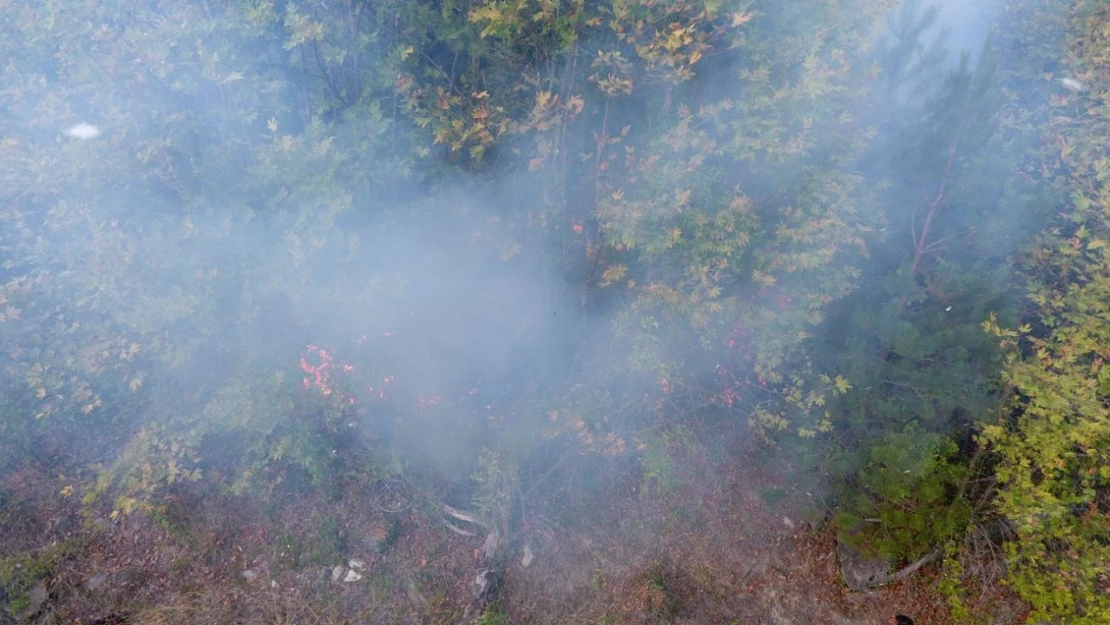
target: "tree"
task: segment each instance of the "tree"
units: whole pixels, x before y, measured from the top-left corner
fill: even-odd
[[[999,207],[1009,185],[997,173],[1009,166],[1008,143],[1001,124],[1002,101],[997,82],[997,56],[989,39],[974,67],[965,53],[957,67],[942,73],[943,55],[933,55],[934,66],[917,66],[913,72],[901,69],[914,60],[907,52],[923,46],[897,38],[919,39],[934,14],[923,9],[919,16],[901,11],[892,42],[879,49],[880,64],[893,72],[890,81],[905,75],[904,92],[920,94],[910,101],[888,90],[875,114],[888,115],[873,153],[863,160],[882,189],[878,199],[886,208],[882,232],[876,234],[871,262],[857,291],[837,304],[808,346],[818,370],[834,373],[851,382],[853,390],[830,400],[827,408],[833,416],[830,440],[815,449],[838,495],[837,525],[850,537],[894,560],[915,561],[963,534],[974,515],[987,512],[991,490],[970,488],[985,469],[971,439],[981,420],[998,411],[997,377],[1003,356],[995,341],[982,335],[980,325],[993,312],[1015,320],[1017,312],[1003,249],[993,248],[983,225],[1004,210],[1018,212],[1022,206]]]
[[[1026,323],[1014,331],[993,320],[985,326],[1011,352],[1003,378],[1009,389],[1008,414],[983,430],[983,440],[1000,456],[998,508],[1013,524],[1018,537],[1008,545],[1011,584],[1034,608],[1033,619],[1062,619],[1078,623],[1101,623],[1110,618],[1110,581],[1104,564],[1110,556],[1110,432],[1110,372],[1106,365],[1110,340],[1110,280],[1107,261],[1110,156],[1110,115],[1098,104],[1110,91],[1106,70],[1110,67],[1110,10],[1105,6],[1082,2],[1072,16],[1074,31],[1063,66],[1074,72],[1072,82],[1054,83],[1053,103],[1057,110],[1048,127],[1041,162],[1066,201],[1062,205],[1052,226],[1034,240],[1019,262],[1028,284],[1029,310]]]
[[[676,375],[681,364],[691,376],[711,374],[717,364],[728,370],[730,384],[744,386],[745,401],[733,408],[751,414],[753,423],[770,430],[813,426],[806,421],[792,422],[784,417],[785,404],[773,399],[793,397],[801,386],[821,384],[808,373],[799,346],[823,314],[826,305],[851,291],[864,250],[864,232],[873,225],[869,192],[849,165],[871,138],[852,116],[867,89],[870,66],[856,54],[882,3],[859,2],[847,7],[828,4],[780,3],[755,5],[720,17],[738,24],[737,40],[688,82],[695,103],[670,109],[664,92],[661,112],[646,140],[631,141],[626,127],[606,135],[598,150],[598,221],[607,249],[600,250],[594,280],[599,286],[622,293],[628,307],[620,319],[621,330],[649,351],[639,353],[637,364],[653,367],[655,375],[665,379]],[[722,84],[736,84],[734,94],[718,86]],[[734,75],[739,82],[719,80]]]

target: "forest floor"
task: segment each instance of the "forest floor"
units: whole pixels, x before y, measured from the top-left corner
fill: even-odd
[[[482,540],[448,532],[434,503],[410,497],[412,490],[401,483],[349,489],[326,498],[282,495],[261,503],[258,497],[208,496],[179,488],[164,514],[109,515],[83,510],[79,494],[67,494],[57,472],[28,467],[0,478],[0,588],[9,587],[8,604],[25,605],[37,593],[27,622],[97,624],[191,624],[458,623],[468,602]],[[849,593],[840,580],[832,529],[805,521],[813,496],[786,483],[787,472],[771,463],[737,462],[725,467],[691,457],[671,488],[645,490],[642,482],[630,481],[617,492],[598,492],[572,511],[525,514],[512,547],[484,624],[602,624],[885,625],[896,612],[911,615],[919,625],[954,624],[946,600],[937,590],[939,570],[927,567],[903,581],[870,592]],[[989,593],[975,593],[976,622],[1000,625],[1022,622],[1021,606],[993,584]],[[520,556],[525,544],[534,556],[526,568]],[[0,623],[12,618],[0,610]]]

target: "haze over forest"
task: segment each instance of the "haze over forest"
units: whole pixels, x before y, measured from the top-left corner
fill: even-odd
[[[753,623],[877,624],[903,613],[922,623],[1110,623],[1110,5],[1103,0],[790,0],[0,0],[0,623],[479,623],[483,625]]]

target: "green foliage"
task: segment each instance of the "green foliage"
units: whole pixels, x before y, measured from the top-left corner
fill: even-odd
[[[519,492],[519,469],[513,461],[503,455],[485,448],[478,459],[478,467],[471,477],[477,489],[471,501],[486,520],[493,523],[498,530],[504,532],[507,525],[512,506],[513,497]]]
[[[918,39],[935,15],[911,2],[900,10],[891,35],[878,50],[880,65],[887,68],[888,90],[882,95],[891,119],[883,122],[884,140],[877,144],[875,177],[891,181],[880,190],[880,201],[894,208],[885,212],[886,234],[873,240],[874,260],[857,291],[831,306],[827,319],[808,344],[816,370],[834,372],[851,383],[851,391],[830,396],[826,405],[834,442],[819,449],[815,459],[827,471],[838,497],[837,524],[871,548],[894,560],[912,561],[961,536],[981,507],[979,488],[969,488],[982,469],[968,441],[981,420],[998,411],[997,378],[1004,359],[996,341],[982,335],[980,325],[993,311],[1016,320],[1015,291],[1000,258],[982,255],[986,243],[975,226],[997,209],[998,189],[985,193],[978,183],[1001,166],[987,147],[997,140],[1003,109],[995,76],[997,60],[989,41],[975,67],[964,56],[957,68],[943,73],[944,48],[933,48],[926,58],[910,52],[927,49]]]
[[[999,409],[994,380],[1003,361],[996,341],[982,335],[979,326],[987,310],[1012,308],[1006,280],[970,273],[941,260],[929,271],[927,286],[902,309],[898,305],[898,291],[873,293],[876,299],[868,301],[862,293],[838,308],[825,334],[827,360],[818,361],[854,382],[854,390],[830,400],[828,409],[839,417],[831,424],[841,442],[824,452],[830,476],[841,481],[842,516],[883,519],[881,525],[867,525],[875,531],[876,546],[893,558],[915,559],[962,533],[964,524],[971,520],[971,510],[982,493],[966,487],[983,467],[969,465],[971,450],[958,448],[980,421]]]
[[[967,478],[968,469],[957,455],[954,443],[937,436],[924,436],[920,430],[909,427],[901,434],[889,434],[869,444],[862,466],[854,471],[853,480],[841,485],[841,508],[835,519],[836,525],[849,533],[866,548],[887,557],[914,560],[925,555],[963,531],[971,518],[971,506],[957,495]]]
[[[945,546],[943,557],[942,576],[938,583],[938,590],[947,597],[950,613],[953,619],[959,622],[968,622],[972,621],[972,615],[966,603],[966,591],[963,587],[963,580],[965,571],[960,559],[961,555],[958,541],[949,541]]]
[[[510,622],[505,614],[498,612],[491,611],[483,614],[475,623],[475,625],[510,625]]]
[[[320,523],[317,532],[312,538],[308,556],[309,562],[318,565],[330,565],[344,560],[347,554],[348,539],[345,531],[333,516],[325,516]]]
[[[1110,336],[1110,276],[1105,252],[1110,233],[1107,210],[1110,205],[1110,145],[1107,141],[1110,119],[1103,107],[1087,108],[1087,102],[1103,101],[1110,89],[1105,70],[1110,67],[1110,9],[1081,2],[1066,62],[1082,89],[1060,88],[1052,101],[1057,108],[1041,160],[1053,167],[1044,173],[1070,201],[1060,207],[1057,221],[1030,245],[1021,262],[1031,305],[1030,323],[1016,329],[992,318],[983,327],[1011,352],[1003,379],[1010,389],[1009,414],[983,430],[983,441],[993,446],[1001,461],[996,472],[1001,483],[998,508],[1013,524],[1019,538],[1008,545],[1011,584],[1034,608],[1032,619],[1061,619],[1076,623],[1101,623],[1110,618],[1110,582],[1104,564],[1110,556],[1110,455],[1110,411],[1107,407],[1105,364]],[[1072,101],[1086,109],[1081,115],[1072,106]]]
[[[131,439],[112,469],[100,472],[96,485],[85,494],[84,502],[89,505],[111,489],[120,493],[114,503],[113,518],[120,513],[128,514],[137,509],[152,510],[151,498],[179,482],[200,480],[202,472],[197,466],[198,459],[194,450],[178,441],[166,439],[144,429]]]
[[[631,298],[625,323],[631,332],[648,316],[657,323],[663,352],[675,344],[717,345],[731,327],[753,330],[751,367],[770,382],[780,383],[808,330],[822,318],[823,307],[851,290],[869,218],[864,208],[868,198],[860,177],[834,165],[853,159],[867,139],[851,129],[849,110],[862,92],[853,86],[865,70],[845,50],[859,48],[861,23],[848,24],[829,14],[830,36],[812,41],[809,47],[786,49],[822,12],[809,7],[766,11],[755,8],[721,18],[738,22],[743,37],[719,68],[739,76],[745,97],[709,99],[660,115],[658,133],[645,142],[634,140],[629,127],[616,125],[592,158],[604,174],[597,186],[600,229],[613,250],[612,260],[597,258],[599,286],[626,291]],[[863,3],[855,9],[863,15],[875,9]]]
[[[690,452],[694,447],[693,435],[689,428],[680,425],[663,431],[658,434],[651,433],[642,437],[638,444],[640,465],[642,469],[641,492],[647,494],[653,494],[663,497],[671,495],[682,486],[682,476],[675,456]]]
[[[92,488],[89,502],[112,489],[118,511],[148,504],[158,490],[202,476],[202,451],[214,453],[240,487],[275,463],[288,462],[319,482],[334,470],[335,438],[344,410],[294,398],[293,384],[269,377],[286,366],[258,347],[259,310],[278,294],[290,293],[294,302],[355,301],[316,279],[313,264],[326,257],[339,272],[357,266],[358,239],[341,234],[339,225],[357,197],[383,181],[408,175],[379,106],[368,99],[355,114],[324,123],[314,110],[290,110],[298,86],[281,79],[274,31],[266,26],[277,16],[263,5],[250,5],[245,23],[233,12],[214,15],[198,6],[152,6],[135,11],[114,3],[57,10],[26,2],[3,42],[9,57],[26,62],[5,102],[28,130],[5,138],[0,154],[8,177],[0,221],[0,251],[7,277],[0,287],[0,348],[5,354],[5,404],[27,416],[5,420],[5,460],[14,460],[43,438],[101,436],[103,445],[119,446],[118,433],[137,432]],[[57,123],[73,116],[61,103],[103,78],[120,84],[120,91],[88,94],[110,138],[57,144],[36,139],[34,132],[58,133]],[[287,22],[295,38],[313,26],[292,4]],[[211,361],[257,365],[233,379]],[[49,67],[65,81],[33,79],[39,67]],[[110,25],[88,13],[93,10],[120,14]],[[369,284],[358,295],[386,303]],[[67,51],[47,63],[58,44]],[[343,54],[328,50],[331,64]]]
[[[66,540],[53,543],[35,551],[8,555],[0,559],[0,610],[6,609],[10,614],[17,614],[29,605],[30,597],[28,593],[36,583],[47,580],[66,559],[72,557],[78,545],[75,540]]]
[[[949,52],[946,46],[948,31],[942,30],[930,41],[922,41],[925,34],[938,25],[940,10],[939,5],[924,5],[921,0],[908,0],[900,4],[887,21],[887,29],[877,46],[876,54],[881,70],[880,78],[886,86],[884,97],[909,96],[921,94],[921,88],[933,82],[941,71]],[[910,94],[899,94],[903,90],[908,90]]]
[[[830,475],[841,505],[838,520],[885,554],[908,560],[954,543],[994,505],[1022,537],[1009,546],[1013,584],[1043,616],[1106,621],[1107,502],[1110,278],[1106,273],[1110,117],[1105,114],[1108,12],[1098,2],[1009,3],[1009,23],[1047,25],[1004,32],[978,56],[944,72],[943,39],[923,41],[937,14],[918,2],[906,2],[871,49],[888,0],[689,0],[348,2],[66,3],[13,0],[0,40],[6,80],[0,103],[13,121],[0,143],[0,469],[80,442],[100,455],[85,503],[111,502],[116,514],[140,509],[165,520],[165,494],[198,480],[242,493],[303,486],[328,490],[390,457],[395,471],[409,471],[419,458],[398,458],[403,433],[421,437],[429,427],[467,451],[448,463],[475,484],[474,505],[503,526],[527,475],[550,475],[568,457],[582,459],[553,475],[582,480],[624,456],[640,462],[644,488],[664,494],[680,486],[682,453],[698,447],[683,420],[709,412],[742,420],[760,437],[799,449]],[[520,377],[542,377],[486,411],[444,406],[414,380],[438,376],[438,343],[364,344],[341,332],[418,307],[411,281],[427,265],[539,281],[536,310],[574,300],[575,319],[497,331],[553,357]],[[435,259],[382,258],[399,229],[416,224]],[[330,346],[298,354],[273,337],[305,330]],[[315,561],[334,559],[345,538],[324,524]],[[59,134],[87,115],[104,135],[82,142]],[[1049,111],[1022,89],[1032,75],[1054,89]],[[1015,259],[1012,252],[1048,213],[1057,221]],[[1070,26],[1077,32],[1064,60],[1055,41]],[[557,328],[557,350],[535,337]],[[1064,66],[1077,84],[1056,87]]]

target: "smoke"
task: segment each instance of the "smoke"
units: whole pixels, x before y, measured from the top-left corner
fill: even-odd
[[[811,114],[832,118],[822,107],[860,104],[832,89],[819,96],[793,95],[779,108],[756,103],[808,81],[822,92],[825,66],[838,68],[840,50],[819,61],[805,53],[807,30],[799,26],[782,42],[765,33],[760,54],[793,54],[788,77],[738,76],[733,66],[676,88],[649,83],[644,95],[582,109],[594,127],[536,152],[565,168],[561,197],[516,154],[524,150],[507,131],[482,168],[466,159],[477,151],[470,135],[497,130],[495,120],[427,146],[427,118],[406,118],[407,98],[449,99],[446,91],[364,98],[363,75],[372,75],[390,90],[410,79],[401,71],[411,50],[391,47],[388,35],[348,57],[329,41],[339,29],[320,31],[292,5],[280,21],[267,3],[214,16],[206,7],[162,7],[173,15],[142,14],[147,23],[118,45],[115,24],[62,23],[92,60],[70,67],[62,51],[36,47],[22,86],[46,85],[42,99],[13,99],[6,165],[17,164],[25,177],[3,174],[24,208],[3,210],[0,259],[32,258],[28,268],[3,268],[5,278],[36,278],[33,292],[20,291],[32,338],[11,336],[4,340],[44,362],[55,357],[97,382],[106,400],[124,404],[146,386],[163,395],[119,416],[122,432],[151,427],[193,443],[226,428],[264,439],[272,448],[211,445],[227,455],[255,453],[260,462],[288,451],[287,439],[309,435],[364,451],[393,450],[413,468],[452,484],[468,484],[484,447],[509,450],[520,463],[547,452],[559,436],[598,449],[630,449],[658,406],[669,391],[668,366],[688,365],[699,382],[728,370],[765,397],[767,380],[735,351],[727,368],[713,361],[729,343],[781,358],[803,339],[788,292],[825,302],[850,293],[858,259],[834,245],[817,260],[783,252],[779,265],[833,264],[835,271],[756,284],[748,275],[734,280],[724,297],[751,304],[732,326],[655,344],[646,326],[679,325],[672,310],[617,317],[615,310],[632,308],[634,281],[616,269],[637,251],[625,246],[598,261],[603,240],[621,236],[591,223],[588,206],[619,195],[643,195],[633,209],[664,214],[643,229],[717,234],[682,213],[691,193],[719,193],[722,179],[745,181],[736,192],[767,196],[762,217],[782,220],[783,238],[763,248],[776,252],[812,235],[786,232],[811,225],[803,210],[838,210],[859,187],[884,185],[895,140],[873,152],[857,173],[822,175],[856,153],[844,146],[864,132],[839,128],[893,119],[886,131],[911,117],[897,97],[868,118],[811,129]],[[966,50],[975,64],[995,17],[991,3],[944,0],[922,43],[947,34],[949,70]],[[53,354],[36,344],[46,331],[64,337],[81,329],[91,338],[73,353]],[[653,136],[656,110],[703,116],[668,137]],[[646,279],[677,274],[665,257],[681,245],[652,241]],[[770,168],[760,123],[798,144],[774,155],[789,165]],[[769,3],[764,14],[733,16],[792,28],[792,5]],[[720,158],[705,127],[715,127],[746,160]],[[468,85],[460,97],[479,101],[466,123],[497,116],[480,105],[482,86]],[[635,169],[652,149],[677,162],[670,170]],[[195,39],[174,34],[181,23],[227,23]],[[89,389],[62,379],[42,395],[80,397]],[[856,242],[847,225],[815,219],[831,239]],[[637,188],[604,188],[624,162]],[[608,56],[600,80],[620,81],[626,68]],[[101,124],[73,123],[52,146],[43,133],[87,116]],[[600,156],[631,127],[651,129]],[[889,258],[878,254],[862,267],[865,281]],[[852,213],[852,228],[871,229],[877,220]],[[95,89],[89,76],[131,76]],[[756,123],[733,119],[760,110],[774,113]],[[630,364],[641,352],[658,358],[637,371]],[[725,263],[694,277],[707,281],[729,270]],[[801,206],[780,202],[782,189],[797,191]],[[713,114],[698,109],[727,97],[731,103]],[[817,320],[823,312],[812,304],[796,316]],[[550,74],[584,72],[573,60]],[[739,263],[752,252],[741,244],[729,261]],[[748,213],[720,229],[745,229]],[[1063,77],[1062,87],[1081,92],[1083,83]],[[318,417],[311,428],[291,406]],[[713,155],[684,162],[684,150]],[[450,59],[449,41],[432,51]],[[273,386],[245,388],[257,379],[274,381]],[[603,293],[594,287],[604,280],[618,286]],[[561,105],[570,109],[575,93],[565,93]],[[66,73],[87,83],[71,87]]]
[[[87,123],[80,123],[71,127],[66,131],[66,135],[81,140],[87,140],[95,138],[100,135],[100,131],[98,127]]]
[[[952,56],[957,59],[961,53],[968,53],[974,63],[977,59],[996,19],[997,6],[993,0],[939,0],[934,3],[940,10],[939,24],[949,32],[948,44],[952,51]]]
[[[273,74],[264,55],[252,61],[248,50],[223,50],[232,65],[211,80],[194,86],[186,80],[185,62],[206,62],[221,45],[216,35],[189,52],[189,42],[174,42],[151,60],[177,65],[178,75],[137,85],[137,93],[65,94],[64,83],[56,82],[60,101],[87,102],[108,119],[103,130],[86,122],[73,125],[65,134],[82,142],[103,138],[78,158],[93,159],[78,182],[90,204],[84,220],[50,240],[59,264],[117,291],[114,301],[104,290],[96,307],[115,325],[158,340],[179,383],[220,380],[239,367],[276,358],[292,367],[307,343],[327,345],[337,354],[360,353],[359,370],[375,368],[376,388],[391,377],[392,404],[365,419],[394,421],[393,431],[409,431],[409,445],[427,445],[437,457],[464,456],[485,430],[472,424],[489,418],[526,392],[598,377],[598,372],[569,370],[576,357],[577,334],[586,333],[576,287],[566,284],[552,254],[522,245],[505,216],[543,193],[524,177],[502,180],[491,194],[464,182],[438,180],[434,165],[406,163],[414,128],[394,117],[386,130],[373,130],[372,110],[353,109],[328,128],[295,108],[292,93],[316,88],[293,75],[289,86],[268,93],[243,90],[244,76]],[[981,10],[966,3],[946,2],[939,22],[952,27],[953,46],[975,49],[983,35]],[[451,397],[456,405],[425,418],[415,417],[400,398]],[[258,115],[239,129],[223,120],[241,117],[244,108]],[[575,227],[567,219],[552,227],[558,239]],[[123,189],[98,185],[97,180],[130,181]],[[250,148],[244,146],[269,134],[273,145]],[[443,433],[459,423],[466,423],[467,436]],[[390,336],[370,349],[357,339]],[[633,102],[622,113],[633,119],[643,102]],[[325,88],[341,90],[338,71]],[[609,320],[593,319],[590,328],[605,328]],[[162,124],[172,139],[157,140]]]

